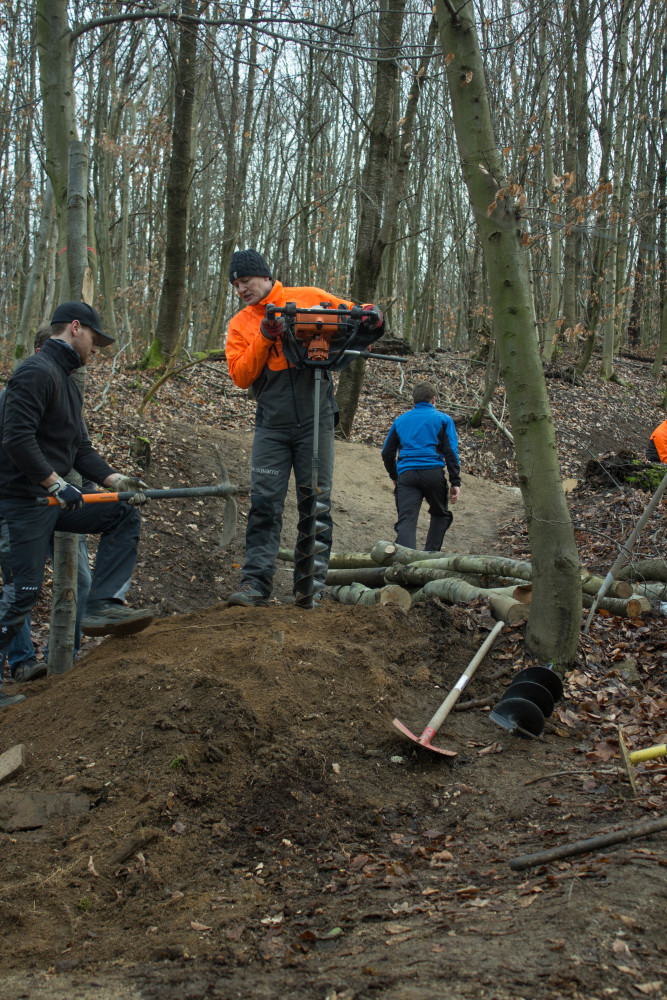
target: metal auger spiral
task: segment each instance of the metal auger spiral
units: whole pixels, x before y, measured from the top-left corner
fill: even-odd
[[[329,544],[322,536],[329,528],[328,524],[320,518],[330,510],[330,504],[317,497],[324,496],[316,487],[297,486],[298,521],[294,563],[294,588],[296,603],[300,607],[311,608],[316,604],[320,593],[324,590],[328,559],[327,555],[322,559],[322,554],[328,554]]]

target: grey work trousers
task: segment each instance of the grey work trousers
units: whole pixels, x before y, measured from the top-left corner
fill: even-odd
[[[297,486],[311,486],[313,477],[313,424],[311,420],[304,426],[256,427],[253,443],[251,477],[251,503],[246,532],[246,551],[242,574],[242,584],[249,583],[266,596],[270,596],[280,542],[284,504],[292,470]],[[324,526],[317,538],[328,545],[328,551],[317,557],[326,565],[331,548],[333,525],[330,508],[334,461],[334,418],[332,414],[320,417],[318,448],[318,500],[327,506],[318,519]]]

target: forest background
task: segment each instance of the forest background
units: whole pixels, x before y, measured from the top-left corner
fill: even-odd
[[[603,377],[614,379],[614,359],[624,346],[655,348],[656,378],[667,346],[664,298],[667,109],[665,24],[661,4],[579,2],[546,4],[436,2],[435,7],[407,3],[240,6],[191,0],[169,3],[88,3],[38,0],[3,4],[1,199],[3,238],[0,308],[8,353],[17,361],[29,351],[32,333],[57,303],[89,289],[120,352],[148,367],[174,368],[178,358],[223,347],[226,321],[236,307],[229,292],[228,264],[235,247],[252,245],[267,256],[283,284],[311,283],[383,307],[389,330],[416,349],[463,348],[488,356],[487,389],[478,416],[491,418],[490,399],[499,377],[504,382],[532,551],[534,597],[526,641],[535,653],[564,664],[572,661],[580,629],[579,564],[560,476],[542,366],[567,344],[575,346],[577,375],[582,376],[599,341]],[[350,436],[365,370],[360,361],[340,377],[341,433]]]

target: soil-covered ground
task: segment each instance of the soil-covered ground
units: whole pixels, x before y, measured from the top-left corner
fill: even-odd
[[[280,562],[269,608],[228,608],[224,599],[239,582],[249,485],[252,406],[219,365],[198,366],[164,387],[142,417],[136,411],[151,377],[103,360],[91,372],[86,414],[100,449],[118,469],[140,469],[128,453],[135,435],[150,439],[152,458],[142,473],[151,487],[213,483],[220,478],[216,444],[239,491],[239,531],[230,546],[220,548],[224,503],[219,500],[154,502],[144,508],[144,527],[131,603],[152,605],[157,615],[149,630],[126,639],[87,640],[72,671],[30,684],[24,704],[2,711],[0,752],[23,743],[26,767],[0,788],[2,995],[6,999],[286,997],[336,1000],[458,998],[661,997],[667,995],[665,927],[667,855],[664,832],[515,871],[509,863],[519,856],[654,820],[665,813],[665,758],[637,767],[637,795],[633,794],[618,748],[619,724],[632,748],[665,742],[667,640],[659,606],[636,620],[597,614],[541,739],[517,739],[490,721],[489,706],[518,669],[533,662],[523,646],[523,626],[504,628],[434,741],[455,757],[418,749],[391,725],[395,716],[419,734],[495,624],[485,604],[451,606],[439,601],[410,609],[342,606],[327,598],[316,611],[290,605],[291,567]],[[411,357],[404,383],[398,368],[374,368],[364,388],[354,441],[338,444],[334,499],[334,550],[368,552],[378,539],[393,539],[393,496],[377,451],[394,416],[410,405],[407,386],[417,377],[434,377],[459,427],[464,485],[445,547],[450,552],[529,556],[510,442],[489,420],[478,433],[464,422],[483,392],[483,372],[462,354]],[[642,455],[649,432],[661,420],[660,392],[643,361],[619,362],[620,385],[605,383],[592,372],[581,387],[559,377],[548,380],[564,475],[582,482],[569,497],[583,563],[603,576],[651,495],[620,485],[583,482],[587,462],[624,446]],[[664,505],[652,518],[632,557],[664,558]],[[49,576],[33,629],[40,657],[48,632]],[[290,495],[282,534],[286,548],[294,543],[296,513]],[[52,814],[25,819],[49,793]],[[501,389],[494,401],[494,415],[507,426]]]

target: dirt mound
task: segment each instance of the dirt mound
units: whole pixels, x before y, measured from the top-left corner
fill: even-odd
[[[549,905],[541,908],[542,946],[535,951],[535,914],[522,909],[539,891],[508,870],[509,856],[536,847],[535,828],[568,840],[601,809],[606,823],[623,804],[616,775],[594,779],[565,760],[580,751],[566,728],[550,727],[550,741],[526,745],[494,727],[484,709],[453,713],[436,741],[457,753],[449,760],[417,750],[390,725],[394,715],[420,733],[493,624],[479,626],[479,612],[430,605],[405,614],[392,608],[344,608],[327,601],[316,612],[285,606],[251,609],[213,607],[199,613],[165,618],[137,636],[103,641],[62,678],[35,682],[28,700],[4,716],[3,743],[25,743],[28,766],[14,783],[13,793],[45,791],[84,795],[91,808],[35,829],[2,834],[4,879],[0,888],[6,998],[31,997],[94,996],[103,969],[105,1000],[123,997],[314,996],[333,980],[342,996],[429,996],[455,978],[458,996],[479,996],[479,982],[494,983],[503,947],[492,938],[502,917],[513,936],[513,977],[523,984],[544,973],[546,944],[570,933],[574,914],[557,902],[570,889],[554,880]],[[501,690],[516,660],[513,649],[519,636],[501,636],[470,685],[476,699]],[[641,898],[641,871],[630,886],[610,884],[599,871],[596,898],[615,910]],[[422,992],[390,991],[407,977],[417,979],[426,942],[431,953]],[[488,939],[484,953],[466,930],[472,919]],[[554,977],[540,996],[559,996],[553,957]],[[576,982],[593,984],[593,970],[581,969]],[[51,969],[47,978],[17,972],[21,969]]]
[[[389,608],[346,608],[327,602],[316,612],[290,607],[251,609],[215,607],[200,613],[160,620],[139,636],[104,641],[63,677],[33,684],[30,699],[4,717],[3,743],[25,743],[28,765],[14,789],[32,794],[35,790],[87,795],[91,808],[83,817],[67,817],[33,831],[14,831],[4,850],[3,933],[10,965],[56,963],[62,954],[97,960],[155,958],[176,942],[201,955],[204,941],[196,929],[181,937],[189,919],[210,924],[211,901],[241,881],[244,908],[256,906],[254,881],[266,865],[272,880],[299,855],[300,878],[316,877],[318,851],[370,849],[386,814],[422,813],[441,776],[438,771],[416,776],[389,758],[410,751],[390,725],[394,711],[423,729],[423,693],[429,688],[434,709],[440,692],[453,684],[480,641],[464,613],[432,608],[409,616]],[[203,950],[217,954],[225,927],[239,918],[217,908],[215,943]],[[457,725],[448,728],[447,744],[464,755],[470,734]],[[130,944],[119,923],[140,930]]]

